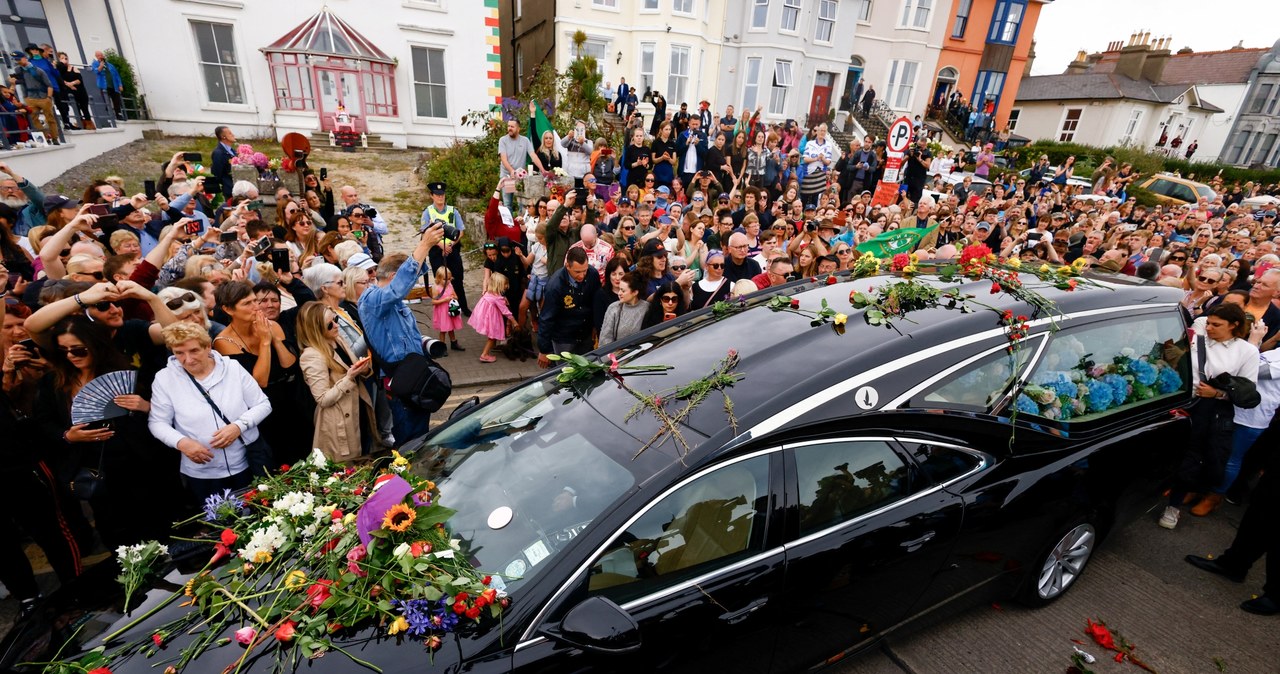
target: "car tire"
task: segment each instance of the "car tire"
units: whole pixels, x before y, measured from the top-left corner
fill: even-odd
[[[1045,606],[1061,597],[1072,587],[1084,571],[1096,548],[1099,538],[1098,531],[1092,523],[1080,518],[1061,530],[1048,543],[1044,550],[1037,556],[1018,597],[1020,602],[1033,607]]]

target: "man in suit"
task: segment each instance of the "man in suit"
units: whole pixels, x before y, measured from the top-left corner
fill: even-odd
[[[688,129],[681,134],[676,145],[677,157],[676,168],[681,178],[682,184],[687,187],[693,185],[695,174],[703,168],[705,156],[707,149],[707,134],[702,128],[702,116],[691,116],[688,120]]]
[[[620,83],[616,90],[615,100],[614,98],[616,112],[622,119],[626,120],[631,109],[629,102],[631,90],[624,77],[620,79]]]
[[[215,130],[215,136],[218,142],[212,154],[212,176],[218,183],[225,198],[231,195],[234,182],[231,171],[230,159],[237,155],[234,146],[236,140],[234,134],[228,126],[217,126]]]

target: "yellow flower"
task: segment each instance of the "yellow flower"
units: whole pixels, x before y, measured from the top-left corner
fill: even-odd
[[[903,268],[902,272],[905,274],[914,274],[918,272],[918,268],[914,263]]]
[[[347,513],[343,518],[343,524],[349,525],[355,522],[357,518],[356,513]]]
[[[391,465],[399,467],[405,467],[409,465],[409,461],[396,450],[393,450],[392,454],[394,459]]]
[[[1072,272],[1072,268],[1066,265],[1059,267],[1058,272],[1062,274],[1068,274]]]
[[[1007,265],[1012,268],[1017,269],[1021,268],[1021,260],[1016,257],[1012,257],[1007,260]]]
[[[292,590],[300,589],[306,585],[307,579],[305,572],[298,570],[293,570],[286,576],[285,583],[286,588]]]
[[[272,560],[272,556],[270,552],[265,550],[261,550],[254,554],[253,562],[259,564],[268,563]]]
[[[1084,257],[1079,257],[1071,265],[1074,269],[1078,271],[1084,268],[1087,264],[1087,259]]]
[[[416,511],[407,504],[400,503],[387,510],[381,527],[392,531],[401,532],[408,530],[416,518]]]
[[[402,632],[408,629],[409,625],[405,617],[403,616],[399,616],[394,620],[392,621],[388,627],[388,633],[394,635]]]
[[[1047,264],[1042,264],[1038,271],[1041,273],[1049,273],[1051,270],[1050,266]]]
[[[837,313],[833,318],[833,323],[838,326],[846,325],[847,321],[847,315],[841,313]]]

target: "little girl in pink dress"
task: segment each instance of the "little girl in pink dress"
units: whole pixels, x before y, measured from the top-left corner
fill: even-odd
[[[435,271],[435,282],[430,289],[433,307],[433,324],[439,332],[440,341],[450,341],[452,350],[459,351],[466,351],[457,341],[456,330],[462,327],[463,321],[459,311],[451,312],[452,301],[456,296],[451,284],[451,274],[447,268],[442,266]]]
[[[494,363],[497,359],[490,353],[496,342],[506,340],[508,327],[513,328],[517,326],[504,294],[508,286],[507,278],[500,273],[492,272],[489,277],[485,293],[474,308],[468,324],[480,334],[488,338],[479,359],[483,363]]]

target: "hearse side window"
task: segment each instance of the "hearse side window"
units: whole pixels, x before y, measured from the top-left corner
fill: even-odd
[[[765,454],[719,468],[685,485],[655,504],[612,542],[610,548],[591,565],[588,586],[590,594],[601,594],[620,604],[714,569],[762,550],[769,497],[768,476],[769,457]]]
[[[909,442],[904,442],[908,451],[916,460],[925,476],[935,484],[943,484],[976,468],[981,464],[982,459],[975,454],[948,446],[921,442]]]
[[[988,412],[1009,387],[1014,358],[1006,349],[1001,348],[952,373],[921,393],[913,396],[909,406],[917,408],[934,408],[967,409]],[[1038,341],[1033,336],[1016,354],[1019,368],[1025,366],[1027,360],[1034,352]]]
[[[1185,328],[1178,315],[1170,313],[1121,321],[1109,321],[1055,334],[1023,391],[1014,402],[1019,412],[1055,420],[1073,422],[1088,421],[1129,409],[1149,401],[1186,394],[1189,384],[1189,358],[1182,357],[1188,347]]]
[[[910,494],[911,490],[909,469],[905,461],[885,441],[851,440],[798,446],[793,449],[799,488],[799,500],[802,535],[823,529],[851,519]]]

